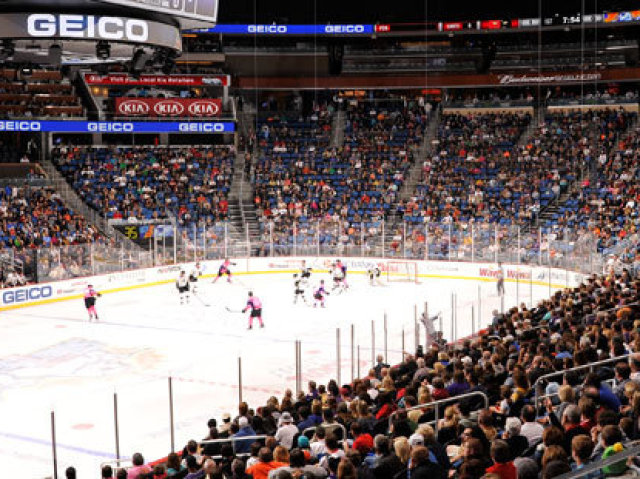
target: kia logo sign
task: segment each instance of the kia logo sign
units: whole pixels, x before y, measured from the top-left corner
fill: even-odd
[[[184,106],[180,102],[171,100],[164,100],[166,101],[161,101],[155,104],[153,108],[155,113],[160,116],[181,116],[184,111]]]
[[[150,109],[150,105],[142,101],[133,99],[134,100],[126,100],[122,102],[118,105],[118,111],[120,114],[129,115],[135,116],[148,115]]]
[[[219,114],[219,107],[217,103],[210,101],[206,101],[197,101],[190,104],[188,108],[189,113],[193,116],[203,116],[201,117],[210,116],[215,116]]]

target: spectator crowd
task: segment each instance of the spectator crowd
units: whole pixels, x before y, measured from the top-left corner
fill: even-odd
[[[147,465],[139,453],[133,456],[134,467],[116,477],[141,478],[163,477],[210,478],[380,478],[550,479],[568,471],[576,471],[633,448],[640,436],[640,280],[627,272],[587,277],[579,287],[559,291],[534,307],[514,306],[501,314],[496,311],[491,326],[479,336],[448,345],[438,336],[425,348],[419,347],[415,354],[406,354],[402,363],[389,366],[381,355],[366,376],[347,384],[309,382],[308,389],[295,395],[287,389],[281,399],[272,397],[254,410],[246,403],[239,403],[238,413],[207,421],[208,432],[202,441],[190,441],[181,452]],[[631,455],[590,472],[587,477],[634,477],[639,473],[638,457]],[[114,470],[107,468],[102,477],[113,477]]]

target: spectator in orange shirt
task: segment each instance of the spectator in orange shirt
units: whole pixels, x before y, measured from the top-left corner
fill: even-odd
[[[259,462],[247,469],[247,473],[253,476],[254,479],[268,479],[269,471],[288,465],[285,463],[274,461],[272,452],[268,447],[264,447],[260,449],[258,456]]]

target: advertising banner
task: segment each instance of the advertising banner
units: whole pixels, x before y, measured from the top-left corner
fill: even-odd
[[[116,99],[116,115],[120,116],[163,117],[211,117],[220,116],[222,108],[222,101],[219,99],[171,98],[131,98],[121,97]]]
[[[0,120],[0,131],[45,132],[70,133],[188,133],[231,133],[235,131],[235,122],[175,121],[149,121],[145,122],[107,121],[94,122],[88,121],[72,121],[52,120],[48,121],[30,120]]]
[[[209,86],[230,86],[230,79],[229,75],[163,75],[159,74],[145,75],[134,77],[127,74],[113,74],[103,75],[87,73],[85,76],[86,83],[91,86],[152,86],[165,87],[200,86],[204,87]]]

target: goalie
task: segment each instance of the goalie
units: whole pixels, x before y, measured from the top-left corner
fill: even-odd
[[[378,266],[374,266],[374,267],[369,268],[367,272],[369,278],[369,282],[371,286],[384,286],[380,278],[381,276],[381,271],[379,267]]]

